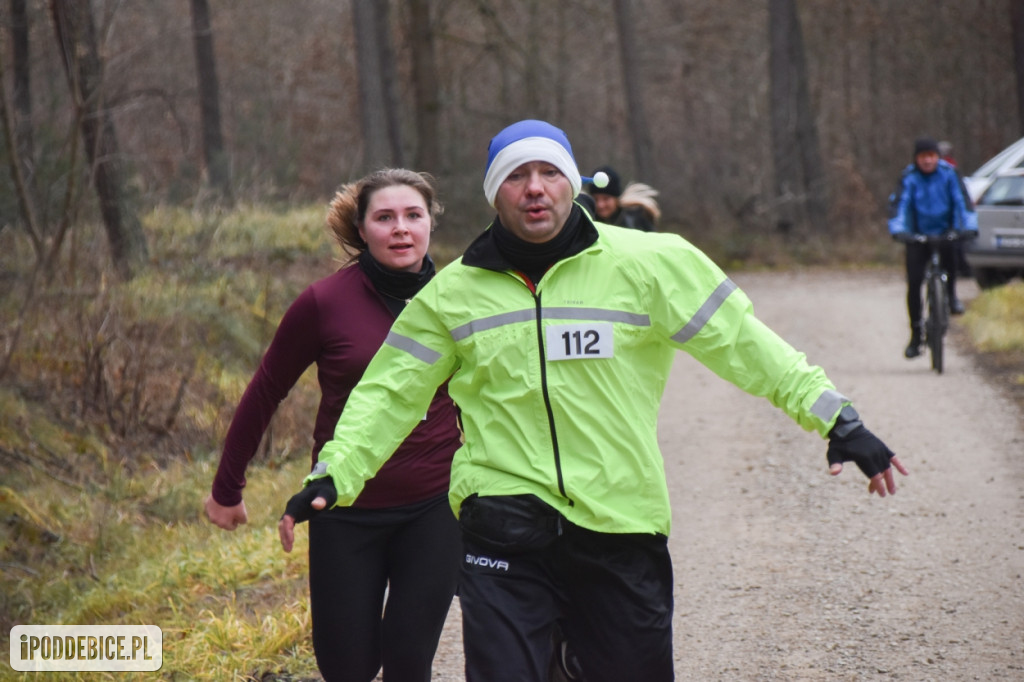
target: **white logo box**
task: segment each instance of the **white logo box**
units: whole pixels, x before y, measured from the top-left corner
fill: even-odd
[[[19,625],[12,628],[10,634],[10,665],[14,671],[158,671],[162,665],[162,630],[156,625]]]

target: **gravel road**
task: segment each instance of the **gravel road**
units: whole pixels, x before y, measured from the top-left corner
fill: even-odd
[[[679,354],[663,403],[660,436],[672,496],[674,524],[670,542],[676,575],[674,631],[677,679],[689,681],[848,680],[962,681],[1024,679],[1024,415],[956,346],[948,350],[944,375],[931,372],[925,357],[909,362],[901,356],[907,337],[901,272],[845,273],[814,271],[733,276],[750,297],[760,318],[826,370],[838,389],[853,400],[869,428],[885,440],[911,471],[894,497],[868,497],[865,480],[852,464],[838,479],[827,476],[824,442],[799,428],[778,410],[718,379],[688,356]],[[460,619],[457,600],[448,620],[434,667],[436,680],[463,680]],[[977,290],[969,280],[961,284],[961,295],[968,302]]]

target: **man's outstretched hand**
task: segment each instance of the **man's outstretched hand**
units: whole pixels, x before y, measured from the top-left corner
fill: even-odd
[[[831,475],[837,475],[842,472],[844,463],[852,460],[869,479],[868,493],[876,493],[881,497],[895,493],[897,488],[894,477],[893,467],[903,475],[910,474],[892,451],[879,439],[864,427],[855,411],[848,407],[831,431],[827,455]]]
[[[289,499],[284,513],[279,522],[278,528],[281,545],[285,552],[291,552],[294,542],[294,528],[296,524],[306,521],[319,512],[334,505],[337,500],[337,492],[331,477],[325,477],[315,480]]]

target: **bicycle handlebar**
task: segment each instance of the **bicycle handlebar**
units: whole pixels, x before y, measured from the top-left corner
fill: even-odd
[[[963,231],[951,230],[938,235],[928,235],[917,233],[900,232],[892,235],[895,240],[910,243],[931,243],[938,244],[950,242],[973,240],[979,235],[976,231]]]

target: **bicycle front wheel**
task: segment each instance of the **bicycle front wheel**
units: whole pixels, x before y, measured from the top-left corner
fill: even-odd
[[[928,319],[926,323],[927,342],[930,352],[932,369],[941,374],[943,370],[944,358],[944,336],[946,329],[946,321],[948,317],[948,302],[946,292],[941,279],[935,278],[928,281]]]

